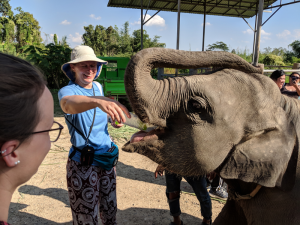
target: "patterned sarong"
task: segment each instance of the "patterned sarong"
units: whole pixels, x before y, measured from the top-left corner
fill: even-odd
[[[115,168],[113,168],[109,171],[103,170],[102,168],[94,166],[83,166],[78,162],[68,159],[67,168],[67,181],[69,197],[73,220],[73,225],[79,225],[83,224],[88,225],[98,225],[98,211],[100,210],[100,215],[103,225],[116,225],[117,202],[116,201],[116,175]],[[98,208],[100,204],[100,209]]]

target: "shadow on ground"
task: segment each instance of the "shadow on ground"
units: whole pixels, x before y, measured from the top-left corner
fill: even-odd
[[[71,225],[73,224],[72,221],[63,223],[59,223],[40,217],[37,216],[30,213],[19,211],[28,207],[28,205],[19,203],[11,203],[10,205],[9,214],[8,223],[15,225],[31,224],[32,225],[43,225],[41,224],[50,225]]]
[[[117,221],[119,225],[156,225],[169,224],[171,221],[171,217],[168,210],[149,208],[136,208],[132,207],[125,210],[118,210],[117,217]],[[26,212],[22,212],[19,210],[25,209],[29,205],[18,203],[11,203],[9,214],[9,218],[8,222],[15,225],[31,224],[32,225],[73,225],[72,221],[62,223],[58,223]],[[196,217],[183,213],[181,217],[185,224],[201,224],[202,220]],[[131,215],[136,215],[133,219]],[[118,219],[122,217],[122,220]]]
[[[150,183],[160,185],[165,187],[165,178],[164,176],[160,177],[160,175],[156,180],[154,177],[154,172],[155,171],[151,172],[147,170],[136,168],[130,165],[127,165],[121,162],[118,162],[117,167],[117,176],[133,180],[136,180]],[[182,180],[181,185],[181,189],[182,191],[190,193],[194,193],[194,192],[190,185],[184,180]]]
[[[38,187],[31,185],[25,185],[23,186],[22,186],[17,190],[21,193],[32,195],[44,195],[62,202],[67,206],[65,207],[70,207],[68,193],[66,190],[58,188],[50,188],[42,189]]]

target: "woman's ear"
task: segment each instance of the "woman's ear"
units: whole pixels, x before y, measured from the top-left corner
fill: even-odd
[[[2,145],[1,150],[1,155],[3,159],[8,167],[13,167],[17,165],[20,161],[18,152],[15,151],[18,147],[20,145],[20,141],[16,140],[13,140],[6,142]]]

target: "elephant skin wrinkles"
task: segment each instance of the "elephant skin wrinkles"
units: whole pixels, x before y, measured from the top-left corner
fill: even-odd
[[[215,225],[225,224],[232,225],[266,225],[300,224],[300,169],[298,161],[300,129],[300,103],[296,100],[283,96],[274,82],[262,74],[262,67],[258,68],[254,67],[236,55],[224,52],[189,52],[177,50],[158,48],[151,48],[140,51],[133,57],[126,68],[125,77],[125,87],[132,108],[142,121],[156,124],[160,128],[136,141],[129,142],[124,145],[123,150],[142,154],[172,171],[185,176],[202,176],[212,171],[216,171],[219,175],[225,179],[231,189],[241,194],[250,194],[258,184],[263,187],[252,200],[228,200],[223,209],[214,222]],[[219,71],[206,74],[157,80],[151,79],[150,70],[156,67],[189,68],[210,67],[219,67]]]

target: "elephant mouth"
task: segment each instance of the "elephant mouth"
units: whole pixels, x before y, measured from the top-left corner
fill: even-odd
[[[164,147],[163,138],[166,132],[166,129],[161,128],[157,128],[148,132],[142,131],[136,132],[136,133],[132,135],[131,139],[122,147],[122,150],[126,152],[133,152],[148,156],[150,159],[154,159],[155,155],[159,155],[160,154],[160,150]]]
[[[148,132],[143,131],[139,131],[133,134],[130,140],[130,143],[134,143],[144,141],[148,141],[159,140],[162,134],[163,135],[165,132],[165,130],[161,128],[157,128]]]

